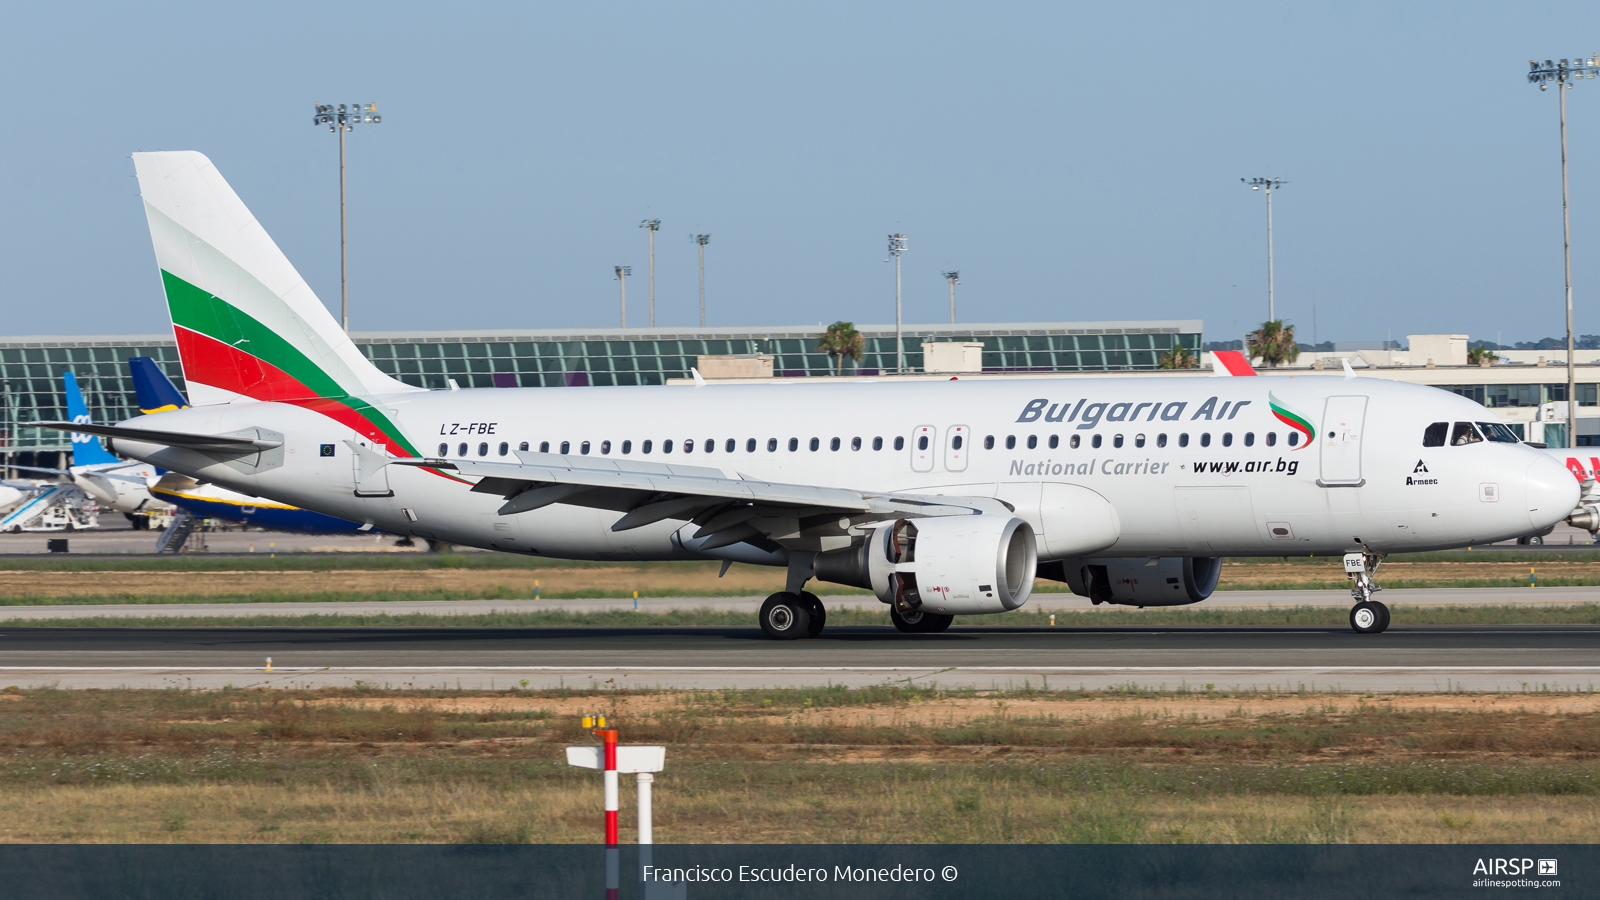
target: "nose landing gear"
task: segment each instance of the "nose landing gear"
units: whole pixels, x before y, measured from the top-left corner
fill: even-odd
[[[1372,595],[1383,589],[1372,579],[1385,556],[1363,550],[1344,554],[1344,566],[1347,576],[1354,578],[1354,586],[1351,592],[1355,602],[1350,614],[1350,625],[1355,632],[1365,634],[1380,633],[1386,630],[1391,620],[1390,611],[1384,603],[1372,599]]]

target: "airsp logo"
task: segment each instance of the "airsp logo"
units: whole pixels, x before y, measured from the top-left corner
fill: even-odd
[[[1419,460],[1413,470],[1413,474],[1422,473],[1426,473],[1429,471],[1424,461],[1419,459]]]

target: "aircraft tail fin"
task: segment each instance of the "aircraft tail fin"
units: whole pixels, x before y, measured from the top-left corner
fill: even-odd
[[[1213,360],[1213,376],[1254,376],[1258,373],[1252,367],[1247,357],[1240,351],[1221,350],[1212,352]]]
[[[152,357],[134,357],[127,359],[134,386],[137,405],[143,414],[187,408],[190,404]]]
[[[364,397],[418,390],[384,374],[366,359],[207,157],[194,151],[133,153],[135,168],[191,401],[201,406],[244,398],[287,402]]]
[[[123,462],[103,448],[98,437],[92,434],[72,432],[71,437],[72,466],[81,466]],[[63,374],[64,388],[68,418],[73,424],[92,425],[92,420],[84,398],[72,371]]]

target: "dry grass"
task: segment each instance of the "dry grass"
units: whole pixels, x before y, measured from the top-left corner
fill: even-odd
[[[581,713],[606,713],[630,742],[668,745],[670,766],[656,781],[658,842],[875,842],[887,835],[911,842],[1585,842],[1600,824],[1600,699],[1594,694],[1361,696],[1240,693],[936,692],[880,689],[670,693],[269,691],[8,691],[0,707],[0,842],[590,842],[599,826],[600,779],[564,766],[562,747],[592,741],[576,720]]]

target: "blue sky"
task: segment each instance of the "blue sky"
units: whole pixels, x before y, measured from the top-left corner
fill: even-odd
[[[696,323],[695,232],[707,232],[707,319],[712,326],[893,321],[893,268],[883,262],[886,233],[904,231],[906,321],[947,319],[946,269],[959,269],[962,321],[1203,318],[1209,340],[1228,339],[1265,316],[1265,244],[1263,199],[1240,184],[1241,176],[1274,175],[1291,181],[1275,198],[1278,312],[1311,339],[1338,341],[1444,331],[1509,342],[1563,333],[1557,98],[1525,83],[1526,60],[1600,53],[1600,7],[1592,3],[796,3],[618,3],[599,4],[9,4],[0,15],[0,76],[9,127],[0,151],[0,261],[4,261],[5,334],[163,332],[167,322],[128,153],[144,149],[197,149],[209,155],[327,304],[338,304],[337,139],[310,123],[314,101],[377,101],[385,121],[350,136],[352,323],[355,330],[614,326],[618,317],[613,265],[632,264],[629,324],[645,323],[646,216],[663,219],[657,250],[658,325]],[[1577,331],[1600,332],[1600,154],[1600,78],[1569,93]]]

